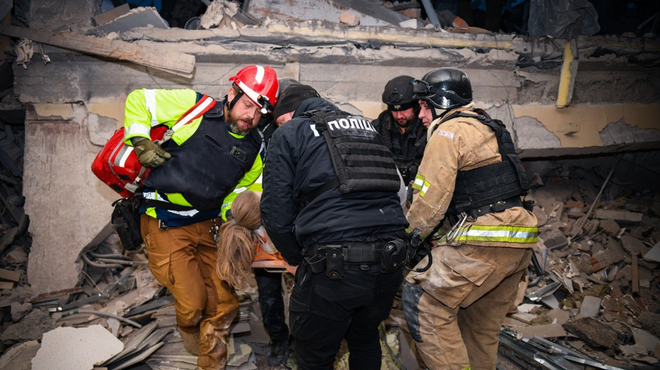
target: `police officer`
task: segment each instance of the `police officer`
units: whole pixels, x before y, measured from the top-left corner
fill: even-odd
[[[426,146],[426,127],[418,117],[420,108],[417,99],[413,99],[413,85],[414,77],[403,75],[394,78],[387,83],[382,94],[382,101],[387,105],[388,109],[382,112],[376,120],[372,123],[381,135],[384,144],[389,148],[407,186],[415,177]]]
[[[295,351],[302,369],[331,369],[343,338],[347,341],[350,353],[349,368],[363,370],[380,369],[381,357],[378,329],[379,323],[388,317],[395,294],[402,280],[401,268],[406,248],[401,240],[405,235],[406,222],[397,193],[401,183],[394,163],[376,131],[368,120],[339,110],[335,105],[319,97],[308,97],[289,93],[288,89],[283,92],[278,104],[289,108],[276,112],[276,122],[290,120],[276,130],[272,137],[266,161],[261,205],[263,224],[273,242],[288,263],[298,265],[290,303],[290,328],[295,341]]]
[[[514,299],[517,287],[529,263],[538,234],[536,217],[524,207],[520,196],[528,191],[527,178],[509,133],[501,121],[490,118],[485,111],[473,107],[471,83],[466,74],[457,69],[440,68],[428,73],[413,87],[421,105],[420,116],[429,127],[427,148],[415,181],[414,201],[407,216],[410,223],[409,229],[419,229],[423,236],[430,235],[446,215],[453,226],[431,253],[434,262],[427,272],[411,272],[406,278],[403,289],[404,311],[408,325],[426,365],[433,369],[495,369],[500,325]],[[427,261],[423,259],[418,266],[425,266]]]
[[[125,119],[125,143],[134,145],[139,162],[152,169],[144,183],[143,193],[148,203],[141,217],[141,232],[146,248],[150,270],[159,282],[170,290],[175,298],[177,324],[187,350],[197,356],[198,369],[224,369],[226,364],[228,329],[238,310],[238,302],[233,289],[215,274],[217,248],[214,236],[222,220],[217,218],[227,210],[238,193],[254,184],[261,176],[263,165],[260,154],[262,143],[261,135],[255,129],[262,113],[266,113],[277,100],[278,83],[275,71],[269,67],[251,65],[242,69],[230,79],[233,83],[225,98],[203,116],[178,129],[162,147],[150,139],[151,127],[160,124],[171,126],[204,96],[194,90],[136,90],[127,96]]]

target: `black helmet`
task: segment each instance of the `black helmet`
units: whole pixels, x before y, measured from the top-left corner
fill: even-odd
[[[427,73],[421,80],[417,80],[413,83],[414,99],[424,100],[437,108],[446,109],[450,109],[465,105],[472,101],[472,90],[470,81],[468,77],[463,71],[452,68],[438,68]]]
[[[412,82],[416,80],[412,76],[399,76],[391,80],[386,85],[382,97],[383,103],[387,104],[389,110],[396,111],[401,111],[416,107],[418,99],[413,99],[413,86]]]
[[[288,86],[293,85],[301,85],[301,83],[297,80],[293,78],[283,77],[285,78],[280,78],[278,79],[279,85],[279,89],[280,95]]]

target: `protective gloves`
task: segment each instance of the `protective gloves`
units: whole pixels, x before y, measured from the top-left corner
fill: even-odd
[[[165,162],[165,160],[171,158],[171,155],[164,150],[157,144],[145,138],[135,138],[133,142],[134,149],[140,163],[147,167],[157,167],[162,166]]]

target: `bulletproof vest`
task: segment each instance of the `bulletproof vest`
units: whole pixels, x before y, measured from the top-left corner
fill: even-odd
[[[180,145],[176,144],[173,139],[166,142],[164,149],[172,155],[163,166],[153,169],[144,184],[161,192],[170,193],[180,193],[194,208],[203,212],[207,211],[220,210],[224,199],[250,169],[260,151],[262,139],[256,129],[240,139],[231,135],[222,114],[212,113],[204,116],[196,132],[188,139]]]
[[[361,116],[355,115],[340,111],[329,113],[318,110],[307,112],[303,114],[312,118],[316,125],[315,127],[318,132],[323,134],[331,156],[339,187],[342,194],[367,191],[399,191],[400,181],[395,163],[389,150],[383,143],[381,137],[368,120]]]
[[[458,171],[454,193],[448,211],[448,215],[454,215],[491,204],[516,196],[528,194],[529,186],[527,176],[519,157],[516,153],[514,144],[505,126],[500,120],[492,119],[482,110],[475,110],[477,115],[456,112],[448,117],[444,121],[459,117],[475,118],[488,127],[495,133],[502,162],[492,164],[467,171]]]

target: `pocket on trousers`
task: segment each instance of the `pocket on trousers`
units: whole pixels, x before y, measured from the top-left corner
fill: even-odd
[[[434,273],[427,279],[420,281],[421,287],[430,295],[452,309],[461,304],[474,289],[477,286],[479,286],[492,274],[496,267],[492,264],[478,258],[478,253],[472,254],[472,248],[482,248],[469,246],[455,247],[445,246],[439,259],[440,266],[434,269]]]
[[[160,253],[154,249],[151,245],[150,235],[146,235],[145,240],[147,246],[146,250],[151,272],[158,281],[163,285],[168,288],[174,285],[175,282],[171,267],[171,255],[168,253]]]

